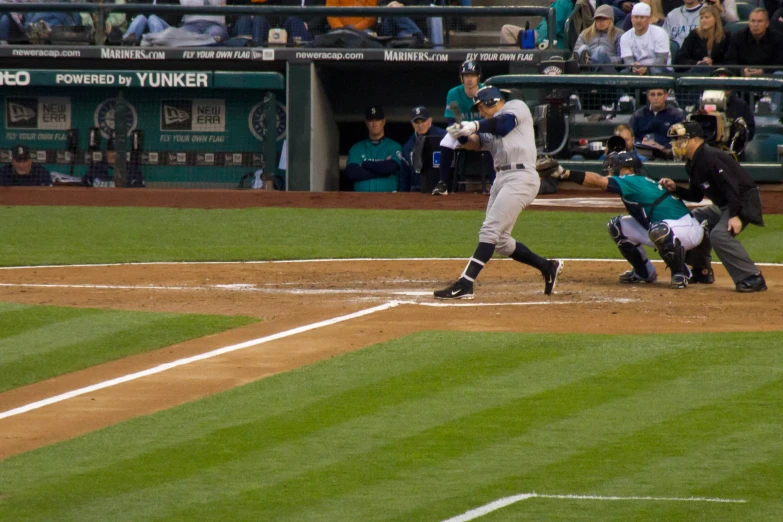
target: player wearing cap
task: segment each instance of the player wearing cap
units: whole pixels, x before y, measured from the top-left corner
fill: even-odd
[[[702,242],[701,246],[690,252],[688,259],[694,269],[693,282],[708,283],[714,282],[710,253],[713,248],[734,282],[737,292],[754,292],[766,290],[767,286],[759,268],[755,265],[742,245],[736,238],[749,223],[764,226],[759,189],[750,176],[729,153],[713,148],[704,142],[702,129],[697,122],[687,121],[672,126],[669,131],[675,156],[686,161],[685,167],[689,178],[689,188],[679,187],[669,178],[660,179],[661,186],[687,201],[700,201],[705,197],[709,198],[714,204],[694,211],[695,217],[706,224],[709,234],[709,241]]]
[[[437,154],[442,157],[442,146],[432,151],[432,144],[427,141],[426,137],[441,138],[447,134],[445,130],[432,124],[432,118],[428,109],[424,106],[417,106],[411,110],[411,122],[414,132],[402,147],[402,161],[400,175],[399,192],[417,191],[428,192],[432,190],[433,179],[421,179],[422,170],[425,165],[425,156],[433,157]],[[428,166],[436,162],[429,160]]]
[[[701,244],[703,237],[703,230],[698,220],[693,217],[681,200],[660,186],[655,180],[638,173],[643,164],[629,152],[623,151],[609,153],[604,162],[609,178],[593,172],[557,169],[551,176],[620,195],[629,214],[612,218],[608,224],[609,233],[623,256],[631,265],[632,269],[618,276],[623,284],[654,283],[657,279],[657,272],[647,256],[644,245],[656,248],[671,272],[671,288],[678,289],[686,288],[691,274],[685,262],[686,252]]]
[[[48,186],[52,185],[50,173],[46,168],[39,164],[33,162],[29,149],[26,145],[18,144],[13,147],[11,157],[11,163],[3,165],[0,169],[0,185],[5,186]]]
[[[385,136],[384,130],[386,122],[383,110],[380,106],[371,106],[366,111],[366,122],[369,138],[353,145],[349,151],[346,169],[346,176],[354,182],[354,192],[393,192],[398,190],[398,177],[402,155],[402,151],[399,143]]]
[[[479,62],[472,60],[462,62],[459,73],[461,84],[449,90],[447,94],[444,116],[449,127],[458,121],[474,121],[480,118],[479,114],[473,109],[473,100],[479,89],[483,87],[480,81],[482,71]],[[451,138],[444,137],[441,144],[444,148],[440,165],[440,180],[431,194],[436,195],[448,195],[448,182],[450,171],[454,158],[454,151],[457,147],[457,142]],[[486,161],[492,163],[489,157]]]
[[[474,101],[482,120],[453,124],[446,131],[466,149],[492,152],[497,177],[491,189],[485,219],[480,229],[478,246],[459,279],[447,288],[435,292],[434,297],[441,299],[473,299],[473,282],[495,252],[536,268],[542,273],[545,281],[544,293],[549,296],[554,289],[563,265],[562,261],[546,259],[532,252],[528,247],[512,238],[511,232],[521,211],[535,199],[540,185],[540,179],[536,169],[536,151],[532,116],[526,104],[520,100],[504,101],[498,89],[494,87],[485,87],[479,90]]]

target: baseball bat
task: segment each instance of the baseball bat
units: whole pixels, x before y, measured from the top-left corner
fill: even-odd
[[[456,123],[461,123],[463,120],[463,116],[460,109],[459,104],[457,101],[454,101],[450,102],[449,107],[452,111],[453,112]]]

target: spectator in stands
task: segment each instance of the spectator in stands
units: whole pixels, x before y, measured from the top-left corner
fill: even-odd
[[[764,0],[763,4],[768,14],[770,20],[776,20],[775,14],[779,9],[783,8],[783,0]],[[752,2],[752,3],[761,6],[760,2]]]
[[[112,44],[120,44],[124,37],[124,33],[128,31],[129,25],[125,13],[117,12],[110,12],[106,17],[104,24],[104,32],[106,40]],[[97,13],[88,13],[84,12],[80,14],[82,25],[92,27],[94,32],[94,27],[98,21]],[[126,0],[114,0],[113,3],[120,5],[126,4]],[[105,42],[95,42],[100,45]]]
[[[635,141],[635,136],[631,127],[625,124],[618,124],[613,131],[613,135],[622,138],[625,143],[625,151],[629,152],[641,162],[646,161],[646,158],[640,154],[636,148]],[[606,156],[606,153],[599,157],[599,160],[604,160]]]
[[[0,167],[0,185],[5,186],[52,186],[50,173],[46,168],[39,164],[33,162],[29,149],[26,145],[18,144],[12,148],[12,159],[10,164],[6,164]]]
[[[673,124],[683,121],[685,117],[682,111],[667,104],[668,94],[666,90],[659,88],[652,88],[647,91],[648,104],[636,111],[630,119],[629,125],[633,131],[636,143],[650,149],[656,149],[662,152],[664,157],[672,158],[670,140],[667,134],[669,129]]]
[[[765,67],[769,68],[782,64],[779,58],[783,44],[783,40],[779,33],[769,29],[769,18],[766,10],[762,8],[756,8],[751,11],[748,27],[741,30],[731,36],[726,62],[730,64],[745,66],[742,70],[742,75],[746,77],[758,76],[765,73]]]
[[[616,13],[615,18],[618,22],[623,22],[628,19],[633,8],[639,0],[611,0],[611,5],[613,6]]]
[[[422,30],[410,17],[399,16],[401,17],[383,17],[379,25],[378,34],[382,36],[389,36],[401,38],[408,37],[413,37],[422,44],[426,39]],[[426,6],[430,5],[430,0],[406,0],[402,2],[395,0],[381,0],[379,5],[382,7],[389,7],[396,8],[408,6]]]
[[[113,186],[114,180],[114,171],[116,164],[117,156],[114,139],[110,138],[107,143],[105,154],[100,162],[94,162],[89,165],[87,173],[82,177],[82,184],[88,186]],[[136,163],[127,162],[125,166],[126,170],[125,179],[125,186],[129,187],[140,188],[145,186],[140,166]]]
[[[437,164],[432,159],[436,153],[441,158],[442,154],[439,147],[433,151],[431,140],[426,140],[427,137],[432,137],[440,141],[446,134],[445,129],[432,125],[432,118],[428,109],[422,105],[413,109],[411,115],[411,122],[414,132],[402,147],[402,161],[400,173],[399,192],[408,192],[412,191],[431,192],[438,177]],[[423,179],[423,175],[429,174],[431,179]],[[425,169],[431,171],[426,173]]]
[[[147,31],[149,23],[148,17],[140,13],[133,18],[123,36],[123,43],[127,45],[136,45],[141,42],[143,34]],[[151,15],[156,19],[153,23],[159,33],[163,28],[159,21],[165,22],[166,26],[178,26],[181,20],[181,16],[174,14]],[[179,5],[179,0],[136,0],[134,3],[144,4],[167,5]]]
[[[666,19],[666,16],[661,5],[661,0],[641,0],[641,3],[644,3],[650,6],[651,11],[650,24],[663,27]],[[633,27],[631,16],[625,16],[622,27],[624,32],[630,31]]]
[[[51,27],[56,26],[61,26],[72,27],[81,24],[81,18],[79,14],[75,12],[48,12],[30,12],[25,15],[24,20],[24,24],[26,36],[32,43],[36,43],[48,40],[51,33]]]
[[[684,0],[684,5],[673,10],[667,14],[663,28],[668,34],[670,39],[676,42],[680,46],[691,31],[697,28],[699,24],[699,12],[704,4],[700,3],[700,0]]]
[[[777,31],[779,33],[783,34],[783,6],[776,11],[770,19],[770,23],[773,30]]]
[[[737,12],[737,8],[735,0],[704,0],[704,5],[711,5],[719,10],[721,20],[725,23],[727,23],[739,21],[739,17]]]
[[[574,8],[574,2],[571,0],[549,0],[551,7],[555,10],[556,18],[556,28],[555,32],[556,42],[554,45],[547,41],[548,46],[561,49],[565,48],[565,23]],[[510,24],[506,24],[501,29],[501,34],[500,39],[502,44],[512,45],[517,43],[522,27]],[[548,26],[545,16],[535,28],[537,45],[544,43],[548,37]]]
[[[207,35],[219,42],[224,41],[228,36],[226,24],[226,20],[224,15],[210,15],[194,14],[192,15],[183,15],[182,20],[181,29],[190,33]],[[156,15],[151,15],[148,19],[148,28],[150,33],[159,33],[171,27],[166,21]],[[180,5],[193,7],[209,5],[214,6],[226,6],[226,0],[179,0]]]
[[[621,63],[619,48],[620,38],[623,32],[614,25],[614,12],[609,5],[601,5],[596,9],[593,19],[593,25],[581,32],[574,47],[581,65],[592,65],[592,71],[615,72],[614,66]],[[601,67],[606,65],[610,67]]]
[[[0,14],[0,42],[8,42],[25,41],[24,15],[21,13],[10,13]],[[0,3],[11,3],[11,0],[5,0]]]
[[[676,57],[675,64],[696,66],[690,71],[708,73],[707,66],[717,65],[725,63],[729,44],[729,35],[724,32],[719,16],[718,9],[710,5],[705,5],[699,12],[699,24],[697,28],[692,30],[685,39]]]
[[[287,32],[287,45],[294,46],[314,40],[313,31],[321,29],[325,26],[325,19],[321,17],[310,17],[306,19],[297,16],[281,17],[273,17],[242,15],[235,19],[232,24],[234,36],[250,36],[260,47],[268,42],[270,27],[280,27]],[[321,6],[325,5],[325,0],[229,0],[229,5],[269,5],[298,7]]]
[[[354,182],[354,191],[361,192],[393,192],[398,190],[398,179],[402,155],[402,150],[398,143],[385,136],[384,129],[386,122],[383,110],[380,106],[370,106],[366,112],[366,125],[370,136],[366,139],[353,145],[349,151],[346,170],[346,176]]]
[[[377,21],[376,17],[333,17],[327,17],[328,24],[331,29],[337,29],[345,27],[349,27],[361,31],[371,31],[375,26]],[[378,0],[326,0],[326,7],[376,7],[378,4]]]
[[[658,74],[667,70],[667,66],[671,64],[671,60],[668,34],[661,28],[650,24],[651,7],[645,4],[639,3],[633,7],[631,14],[632,18],[633,30],[628,31],[621,36],[620,43],[622,61],[629,66],[628,72],[639,75]]]

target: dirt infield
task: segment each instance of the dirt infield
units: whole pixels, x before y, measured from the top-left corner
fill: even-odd
[[[0,413],[61,394],[193,355],[393,302],[389,309],[207,359],[59,402],[0,420],[0,459],[142,415],[159,411],[309,363],[425,329],[526,332],[630,333],[716,332],[779,330],[783,307],[783,267],[763,267],[770,290],[761,294],[737,295],[726,272],[717,265],[717,284],[676,291],[667,287],[668,274],[657,264],[662,281],[655,285],[620,286],[616,277],[626,266],[618,262],[567,261],[556,295],[542,296],[543,282],[537,271],[508,260],[493,261],[482,274],[475,301],[440,307],[431,297],[431,291],[448,283],[463,267],[464,260],[349,261],[130,265],[99,267],[37,267],[0,270],[1,300],[21,303],[149,311],[246,315],[262,318],[260,323],[109,363],[0,394]],[[9,195],[14,195],[15,204],[51,204],[65,197],[73,205],[77,194],[99,200],[93,204],[196,207],[210,198],[219,203],[209,208],[229,208],[286,202],[306,207],[305,201],[333,209],[358,201],[357,196],[226,191],[143,191],[59,189],[1,191],[0,204],[9,204]],[[444,198],[425,198],[440,209],[448,205],[482,208],[486,200],[483,196],[464,195]],[[406,195],[381,196],[372,208],[396,208]]]

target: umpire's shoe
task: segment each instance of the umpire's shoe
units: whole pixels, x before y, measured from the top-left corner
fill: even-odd
[[[759,273],[744,280],[736,284],[736,291],[744,293],[758,292],[768,290],[763,275]]]
[[[651,283],[655,283],[657,280],[657,274],[654,274],[648,278],[644,278],[639,275],[633,270],[628,270],[630,271],[625,272],[619,276],[620,283],[627,284]]]
[[[436,291],[434,293],[434,297],[438,299],[473,299],[474,296],[473,291],[473,283],[464,279],[460,279],[445,289]]]
[[[558,278],[564,266],[564,262],[560,260],[549,260],[549,267],[543,272],[542,272],[545,279],[544,295],[551,295],[553,292],[557,283]]]
[[[438,181],[432,192],[432,195],[448,195],[448,191],[446,183],[442,181]]]
[[[688,280],[688,284],[713,284],[715,281],[713,268],[707,268],[705,274],[704,270],[695,272]]]
[[[670,287],[673,289],[682,289],[687,288],[689,279],[687,274],[678,273],[680,274],[672,274],[671,278]]]

